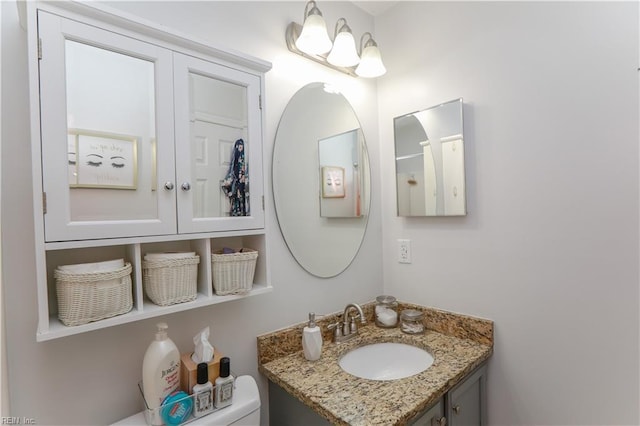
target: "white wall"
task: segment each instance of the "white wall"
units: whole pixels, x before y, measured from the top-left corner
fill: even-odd
[[[639,377],[638,165],[638,3],[550,2],[473,2],[469,3],[403,2],[376,19],[376,37],[389,72],[378,80],[382,200],[385,291],[402,299],[495,320],[495,352],[490,362],[488,382],[489,420],[490,425],[605,425],[638,424]],[[464,97],[468,215],[463,218],[396,218],[392,118],[459,97]],[[395,262],[395,239],[411,238],[414,264],[404,266]]]
[[[638,424],[638,388],[638,258],[638,3],[402,3],[375,19],[377,36],[389,73],[378,81],[378,105],[373,82],[342,76],[289,53],[284,44],[284,29],[290,20],[300,21],[304,2],[198,2],[116,3],[117,7],[183,31],[274,62],[267,76],[265,153],[271,153],[278,120],[289,98],[308,81],[326,81],[340,85],[359,116],[369,145],[373,173],[372,214],[362,250],[345,274],[330,280],[316,279],[298,268],[279,234],[271,197],[266,208],[274,293],[260,297],[167,316],[173,338],[183,351],[189,348],[191,335],[206,325],[212,326],[213,342],[231,356],[234,371],[256,375],[255,335],[305,319],[307,311],[340,311],[346,301],[368,301],[382,291],[380,260],[384,254],[384,290],[406,300],[496,320],[496,347],[489,368],[489,423],[493,425]],[[36,301],[30,188],[25,35],[18,26],[14,2],[2,2],[2,243],[11,415],[33,417],[40,424],[104,424],[139,410],[135,382],[139,379],[141,361],[156,319],[36,344]],[[396,218],[392,117],[461,96],[467,104],[466,116],[468,216],[463,218]],[[320,6],[329,23],[344,15],[356,34],[373,29],[373,20],[349,4],[326,1]],[[414,264],[398,265],[395,261],[396,238],[411,238]]]
[[[285,26],[292,20],[300,21],[305,2],[176,2],[114,3],[117,7],[172,28],[273,62],[273,69],[266,75],[266,129],[265,133],[267,220],[273,293],[243,300],[162,317],[170,326],[169,333],[181,350],[190,351],[192,336],[206,325],[211,326],[212,342],[231,357],[233,370],[240,374],[252,374],[259,379],[266,404],[265,383],[257,372],[255,337],[259,334],[305,320],[309,311],[324,313],[342,310],[348,301],[363,302],[372,300],[382,291],[380,194],[377,174],[373,176],[373,207],[364,243],[356,260],[343,275],[327,280],[314,278],[301,269],[289,253],[278,229],[271,194],[271,154],[278,121],[287,102],[298,89],[311,81],[327,81],[341,88],[359,116],[367,142],[373,149],[370,153],[373,170],[379,170],[377,114],[375,83],[344,76],[288,52],[284,40]],[[9,380],[12,415],[34,418],[38,424],[106,424],[140,410],[137,387],[144,352],[153,335],[156,319],[149,320],[41,343],[35,341],[37,314],[34,269],[34,240],[31,213],[32,206],[27,94],[26,34],[19,28],[15,2],[3,1],[2,6],[2,229],[3,277],[5,296]],[[354,31],[359,34],[373,29],[373,18],[350,4],[329,2],[321,6],[324,15],[330,23],[345,15]]]
[[[7,367],[5,325],[6,323],[4,309],[4,293],[2,283],[2,267],[1,246],[0,248],[0,416],[5,415],[9,412],[9,399],[7,373]],[[2,116],[1,114],[2,108],[0,105],[0,132],[2,128]],[[1,210],[2,200],[0,187],[0,217],[1,215]],[[2,8],[0,8],[0,22],[2,22]],[[1,99],[2,88],[0,83],[0,97]],[[0,54],[0,70],[2,63],[2,59]],[[0,220],[0,236],[1,232],[1,218]],[[0,42],[1,40],[1,32],[0,34]]]

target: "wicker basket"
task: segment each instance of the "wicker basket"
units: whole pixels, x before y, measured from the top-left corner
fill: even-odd
[[[171,259],[144,260],[142,264],[143,268],[143,284],[145,292],[151,301],[157,305],[164,306],[191,301],[196,299],[197,295],[197,266],[201,259],[196,255],[192,257]]]
[[[132,298],[131,263],[126,263],[124,267],[109,272],[81,273],[70,272],[56,269],[54,273],[58,303],[58,316],[62,323],[68,326],[75,326],[127,313],[132,309],[133,303]]]
[[[236,294],[241,294],[249,292],[252,288],[258,254],[257,250],[243,248],[241,252],[224,254],[220,251],[216,252],[211,255],[213,281],[213,286],[215,293],[219,295]]]

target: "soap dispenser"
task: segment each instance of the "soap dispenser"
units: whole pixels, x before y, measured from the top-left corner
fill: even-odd
[[[321,330],[315,322],[315,313],[309,313],[309,324],[303,328],[302,345],[305,358],[310,361],[315,361],[319,359],[321,355],[322,347],[323,343]]]

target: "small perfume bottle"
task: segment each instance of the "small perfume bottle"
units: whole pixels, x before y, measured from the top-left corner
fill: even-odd
[[[213,385],[208,378],[208,364],[204,362],[197,365],[197,383],[193,388],[193,394],[194,404],[193,413],[194,417],[201,417],[211,412],[214,408],[213,401]]]
[[[215,381],[215,408],[221,408],[226,407],[232,403],[233,396],[234,378],[230,373],[230,360],[227,356],[220,359],[220,371],[219,376]]]

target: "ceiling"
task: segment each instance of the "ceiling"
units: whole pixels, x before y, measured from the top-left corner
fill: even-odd
[[[381,14],[397,3],[398,0],[383,0],[381,1],[352,1],[352,3],[365,11],[373,16],[376,16]]]

